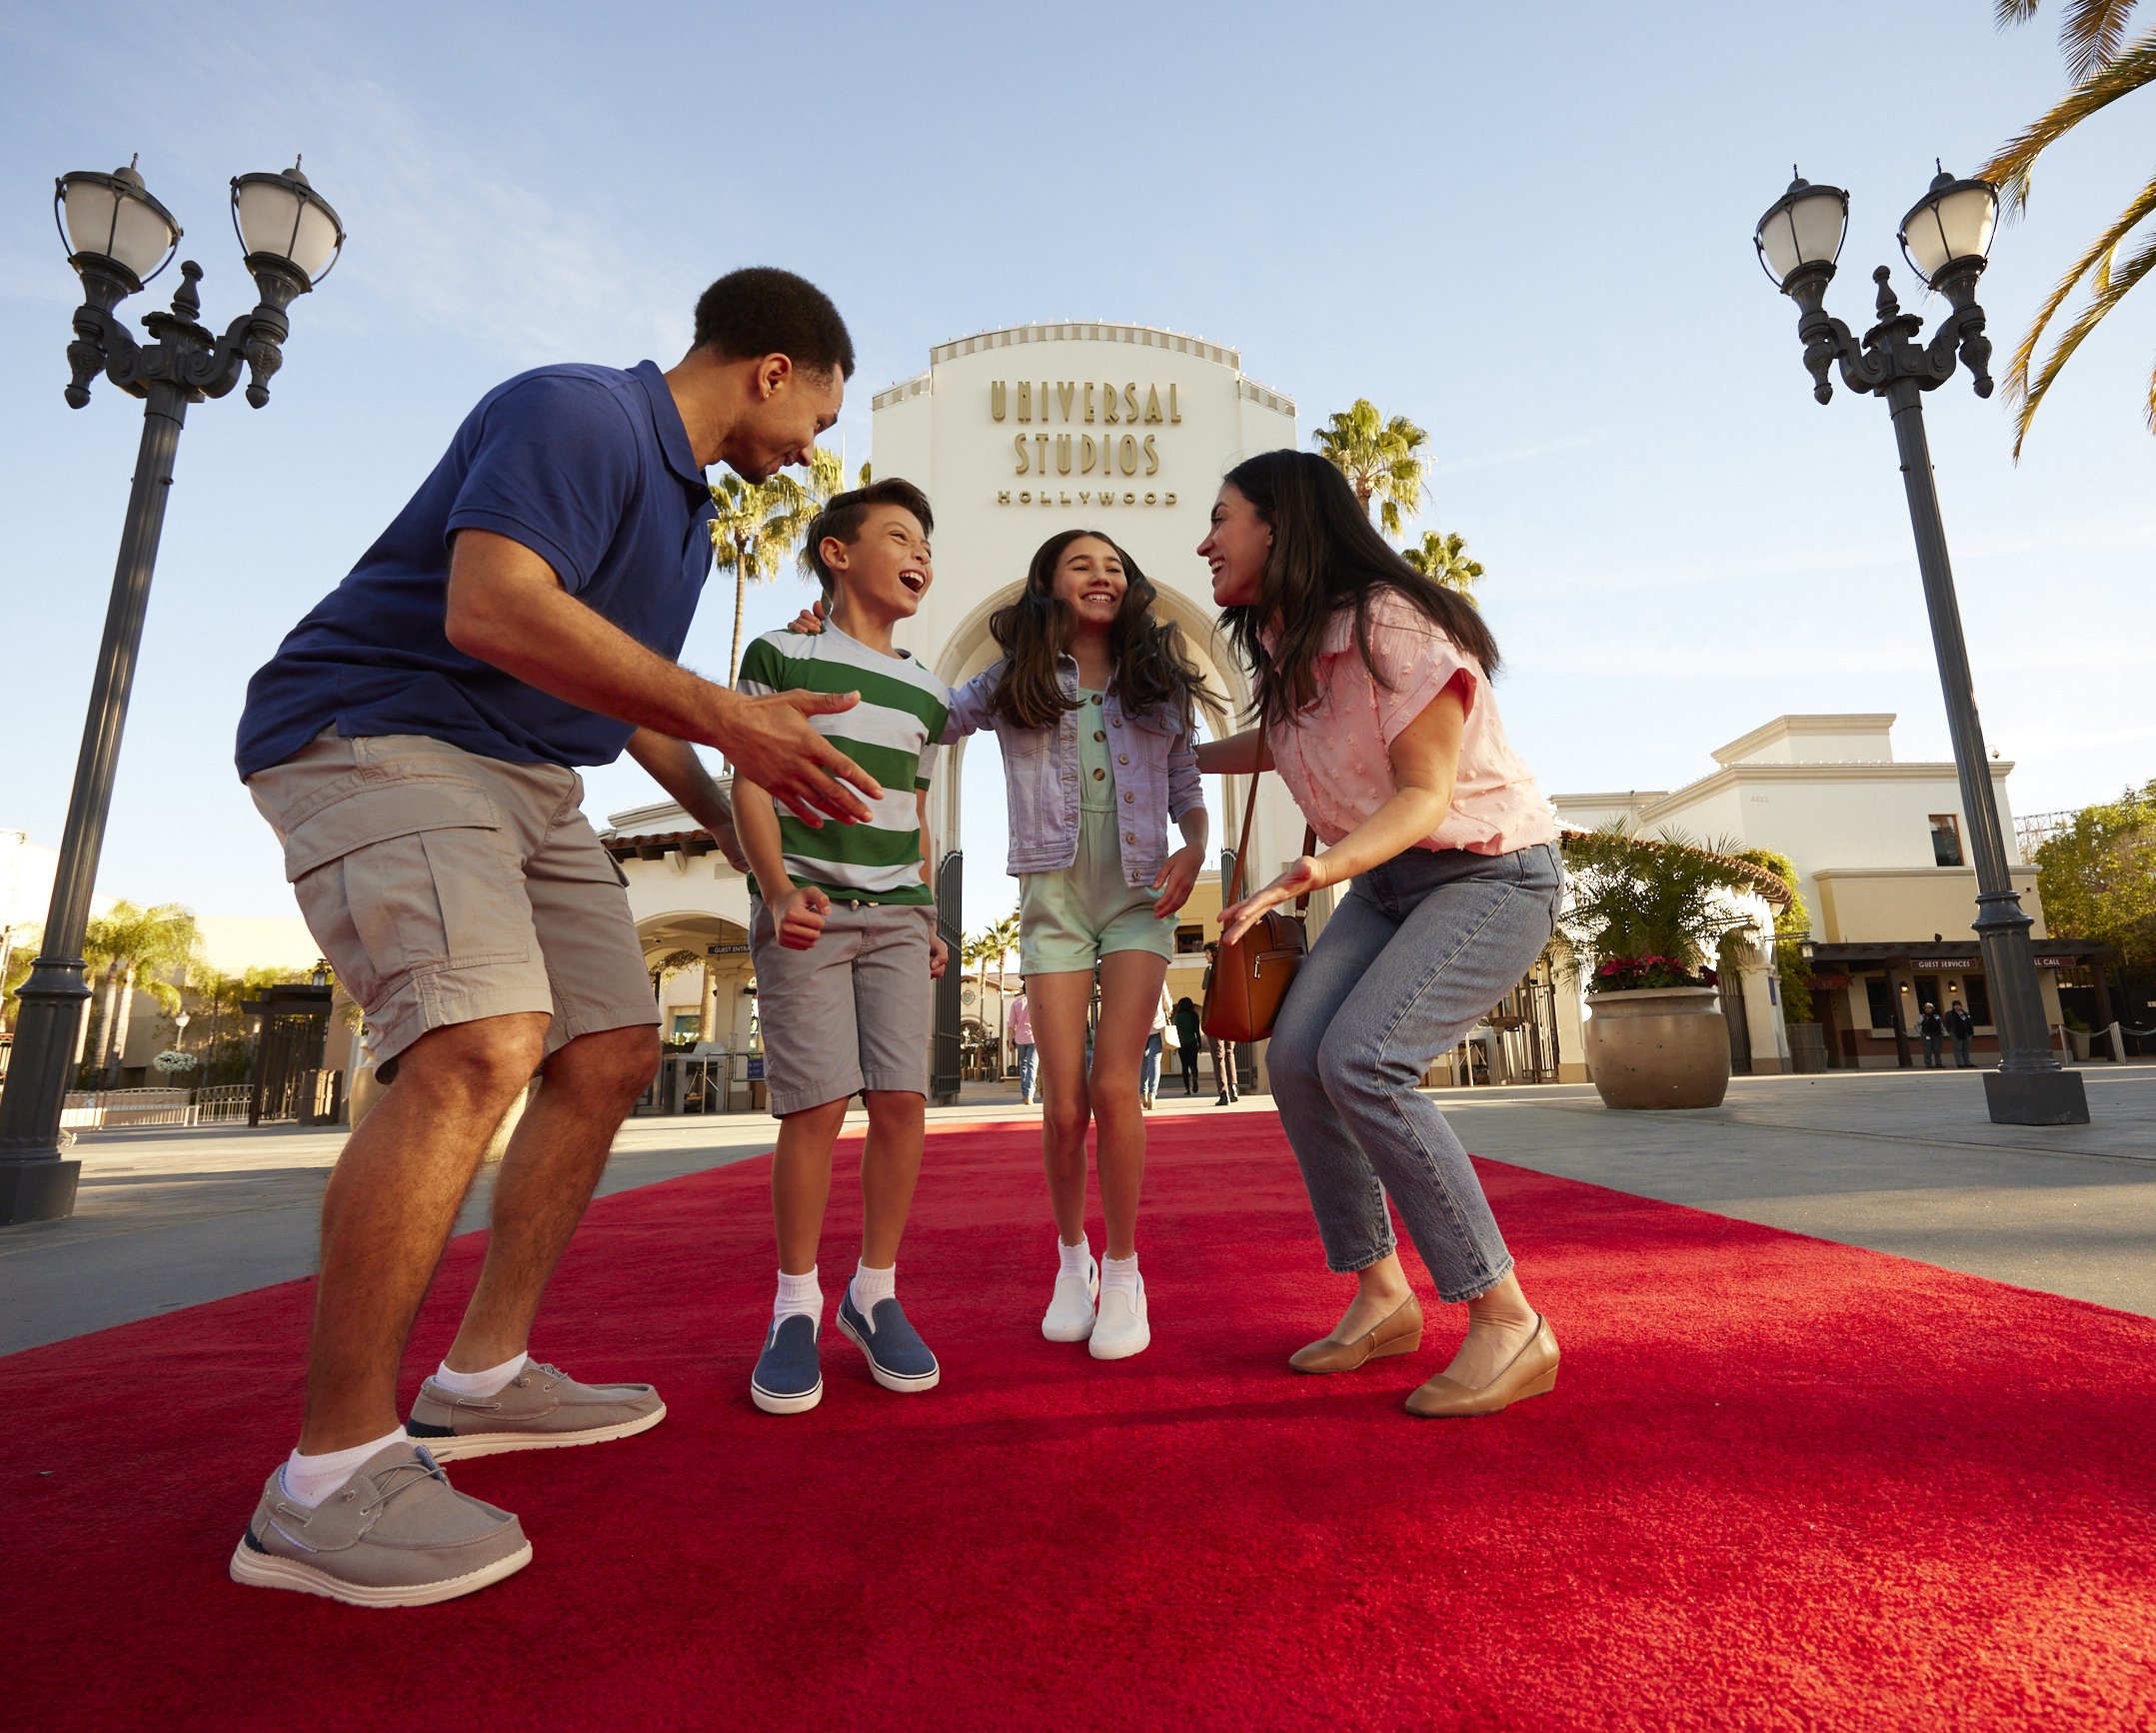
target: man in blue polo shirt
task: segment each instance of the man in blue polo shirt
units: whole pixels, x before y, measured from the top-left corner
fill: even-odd
[[[693,750],[710,745],[811,823],[865,821],[881,789],[807,721],[858,701],[796,693],[751,700],[702,680],[676,664],[711,563],[706,466],[722,461],[751,482],[809,460],[816,436],[835,422],[855,356],[840,314],[816,287],[785,271],[752,268],[721,279],[698,302],[695,346],[674,369],[557,365],[522,375],[485,396],[405,511],[251,681],[238,736],[237,768],[284,847],[287,872],[314,936],[363,1010],[379,1072],[396,1081],[348,1141],[328,1185],[303,1429],[291,1458],[272,1474],[230,1564],[234,1579],[366,1605],[419,1605],[470,1592],[522,1568],[532,1554],[516,1517],[452,1490],[438,1463],[467,1456],[622,1439],[660,1423],[666,1407],[649,1384],[583,1384],[526,1351],[543,1290],[591,1196],[622,1118],[655,1073],[658,1017],[621,874],[581,812],[580,766],[612,763],[625,749],[738,859],[727,803]],[[405,1344],[489,1135],[536,1070],[546,1081],[513,1135],[497,1181],[487,1259],[454,1343],[402,1424],[394,1400]]]

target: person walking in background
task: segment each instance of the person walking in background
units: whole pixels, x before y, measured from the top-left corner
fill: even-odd
[[[1199,1010],[1187,995],[1176,1002],[1171,1021],[1177,1033],[1177,1052],[1182,1072],[1186,1096],[1194,1095],[1198,1088],[1198,1057],[1201,1034],[1201,1018]]]
[[[228,1567],[234,1580],[369,1606],[418,1606],[472,1592],[522,1567],[533,1555],[516,1516],[453,1490],[437,1463],[471,1455],[547,1448],[549,1469],[576,1472],[583,1454],[554,1448],[624,1438],[660,1423],[667,1408],[650,1384],[585,1385],[526,1351],[542,1297],[606,1164],[617,1129],[658,1066],[657,1009],[622,877],[581,811],[580,767],[611,765],[626,750],[741,865],[727,801],[693,751],[702,743],[816,824],[862,822],[884,791],[808,720],[856,706],[850,691],[745,699],[677,665],[711,565],[709,465],[722,462],[753,483],[810,460],[816,437],[836,421],[855,353],[840,314],[816,287],[783,270],[749,269],[719,279],[696,305],[694,346],[672,370],[554,364],[517,377],[484,397],[401,515],[251,680],[236,742],[239,775],[284,848],[286,871],[315,939],[363,1010],[386,1093],[343,1146],[326,1193],[299,1448],[270,1476]],[[547,1081],[512,1135],[495,1184],[486,1257],[454,1342],[401,1423],[395,1399],[405,1346],[489,1137],[538,1069]]]
[[[1970,1044],[1975,1028],[1974,1020],[1963,1002],[1956,1000],[1944,1015],[1945,1028],[1952,1040],[1956,1066],[1962,1068],[1971,1068]]]
[[[1349,883],[1282,1001],[1267,1048],[1273,1097],[1302,1171],[1330,1270],[1355,1275],[1357,1291],[1332,1331],[1290,1357],[1295,1371],[1335,1374],[1420,1346],[1423,1314],[1399,1264],[1387,1199],[1397,1208],[1444,1302],[1467,1304],[1468,1333],[1448,1366],[1407,1397],[1410,1415],[1483,1415],[1553,1388],[1559,1352],[1547,1320],[1530,1306],[1468,1156],[1433,1101],[1417,1089],[1422,1073],[1524,975],[1551,935],[1564,884],[1555,815],[1508,744],[1488,688],[1498,651],[1477,610],[1408,566],[1371,525],[1338,469],[1319,455],[1276,450],[1238,464],[1220,488],[1202,546],[1225,627],[1253,675],[1260,728],[1199,748],[1200,770],[1224,776],[1275,767],[1325,848],[1220,912],[1224,948],[1268,910],[1328,884]]]
[[[1141,1066],[1141,1109],[1148,1111],[1152,1108],[1158,1085],[1162,1053],[1166,1036],[1170,1003],[1163,983],[1154,1011]]]
[[[1018,1063],[1023,1103],[1030,1106],[1035,1102],[1037,1055],[1028,996],[1022,976],[1020,993],[1010,1006],[1009,1029]]]
[[[1918,1031],[1922,1039],[1926,1068],[1940,1068],[1942,1041],[1946,1026],[1934,1003],[1926,1002],[1922,1006],[1918,1022]]]

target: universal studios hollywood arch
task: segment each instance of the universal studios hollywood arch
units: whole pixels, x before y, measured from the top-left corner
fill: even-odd
[[[935,346],[928,370],[873,397],[873,474],[910,479],[928,493],[936,510],[935,584],[920,614],[901,631],[899,643],[955,688],[997,660],[989,619],[1020,592],[1033,554],[1051,534],[1073,528],[1096,529],[1124,548],[1160,592],[1160,610],[1179,624],[1200,667],[1238,715],[1248,706],[1248,683],[1214,621],[1208,570],[1196,554],[1221,476],[1248,455],[1297,444],[1295,403],[1244,375],[1238,351],[1160,328],[1089,322],[1022,325]],[[1263,879],[1299,852],[1303,822],[1275,778],[1264,778],[1252,827],[1251,867]],[[961,834],[964,743],[939,751],[932,808],[941,845],[952,852]],[[939,1008],[935,1091],[946,1096],[958,1089],[959,970],[953,969]],[[946,941],[958,944],[963,864],[947,854],[940,901]],[[1232,846],[1246,784],[1236,782],[1213,817],[1214,846]],[[1002,873],[999,861],[976,863],[976,872]]]

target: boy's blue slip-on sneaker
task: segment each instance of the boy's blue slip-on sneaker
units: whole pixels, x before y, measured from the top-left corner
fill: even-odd
[[[752,1377],[752,1398],[765,1413],[788,1414],[810,1410],[820,1403],[823,1388],[817,1342],[818,1321],[805,1314],[795,1313],[774,1321]]]
[[[838,1327],[864,1351],[876,1383],[899,1393],[920,1393],[937,1387],[941,1369],[936,1359],[906,1317],[896,1297],[879,1300],[872,1309],[873,1321],[865,1319],[854,1303],[849,1282],[837,1312]]]

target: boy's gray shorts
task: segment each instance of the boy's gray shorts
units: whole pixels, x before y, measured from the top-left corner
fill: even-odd
[[[759,895],[751,898],[751,947],[756,971],[770,1112],[782,1117],[870,1089],[927,1093],[934,1000],[929,958],[937,910],[931,905],[851,902],[834,897],[824,929],[810,950],[792,950],[779,943],[772,913]]]

